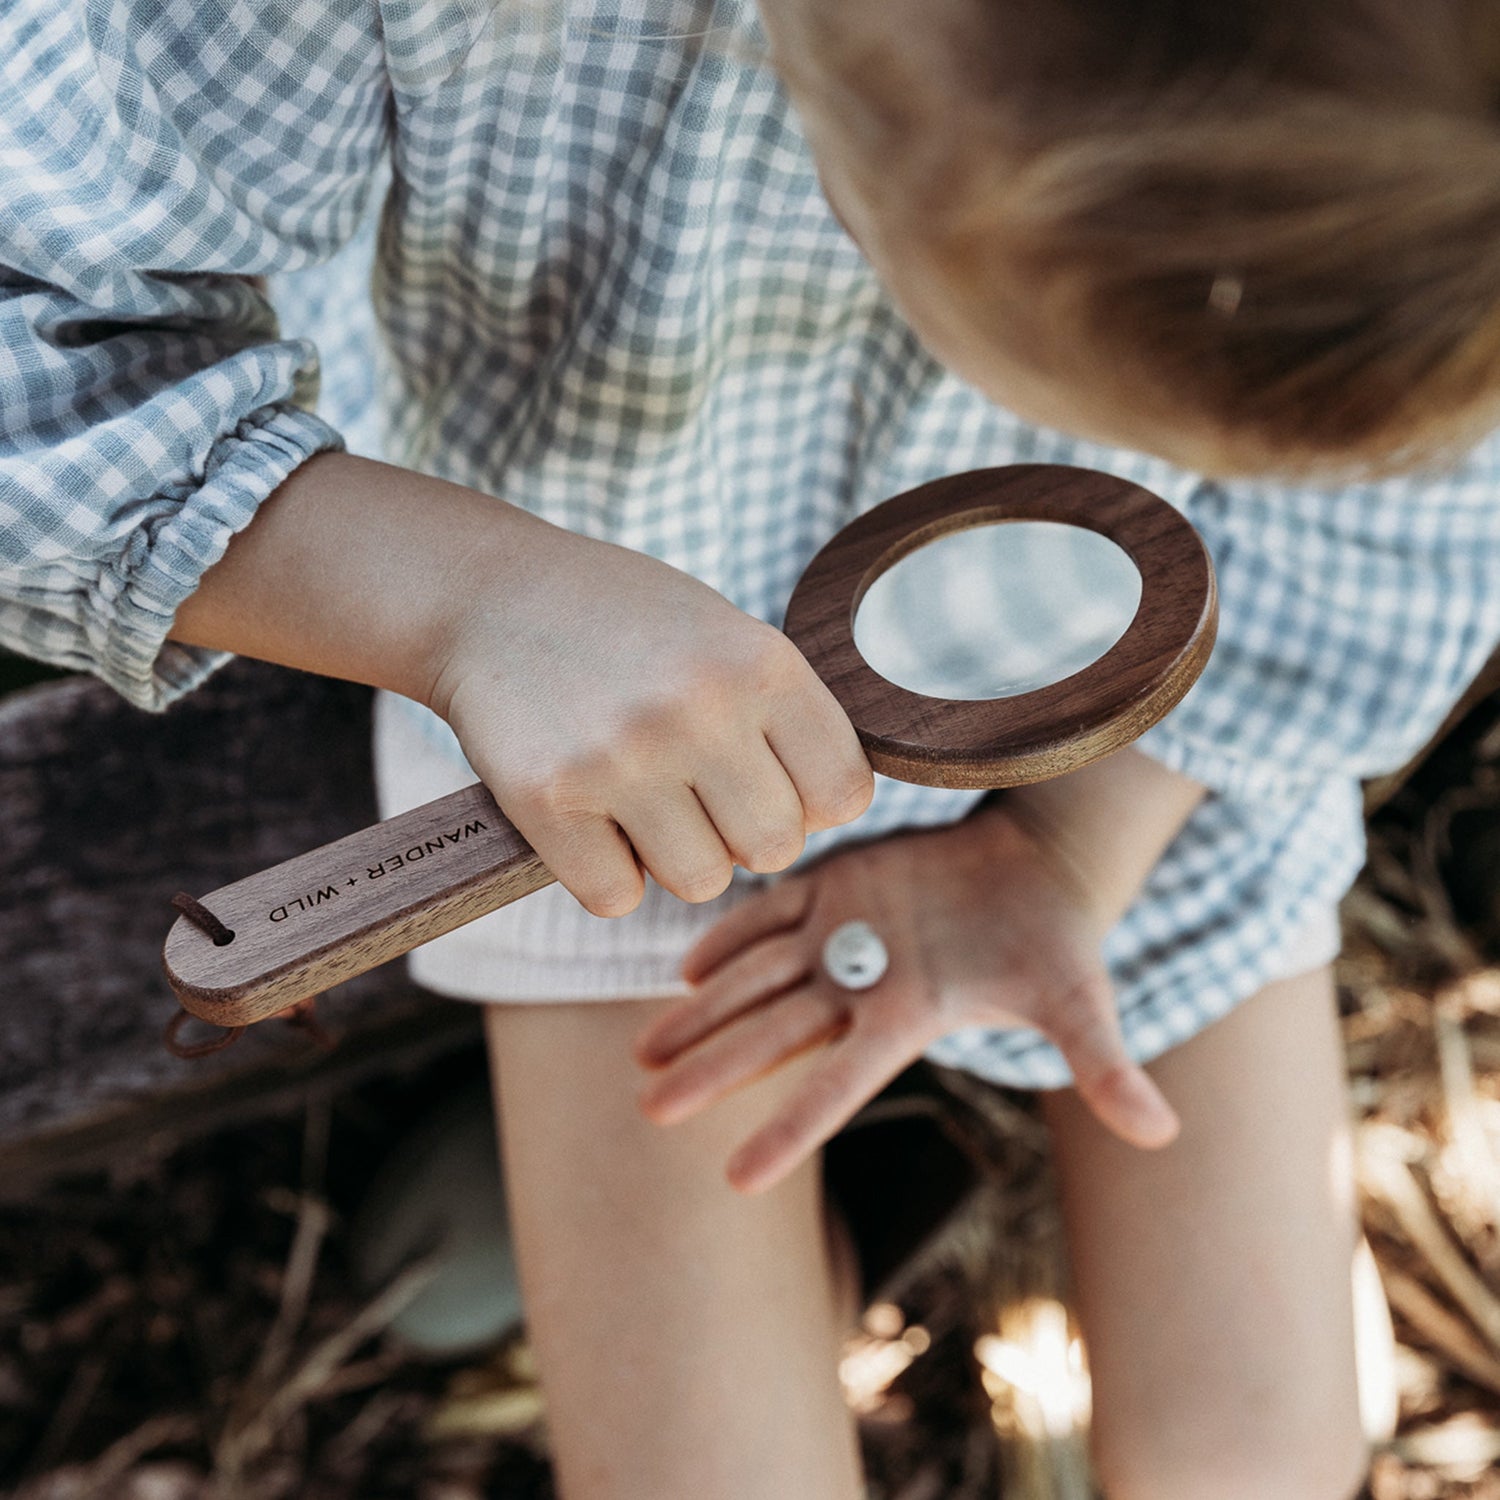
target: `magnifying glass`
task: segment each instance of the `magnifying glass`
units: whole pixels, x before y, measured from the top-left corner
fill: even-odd
[[[1218,614],[1213,568],[1199,536],[1175,508],[1138,485],[1102,473],[1058,465],[1018,465],[946,477],[888,500],[843,527],[812,560],[792,595],[783,627],[849,715],[874,770],[905,781],[950,788],[1003,788],[1060,776],[1119,750],[1164,716],[1195,682],[1212,649]],[[555,881],[482,784],[477,783],[192,900],[164,943],[165,974],[186,1012],[233,1029],[261,1020]],[[1030,627],[987,643],[984,632],[1018,620]],[[1030,555],[1019,575],[1002,573],[1003,559]],[[1065,637],[1061,658],[1045,648]]]

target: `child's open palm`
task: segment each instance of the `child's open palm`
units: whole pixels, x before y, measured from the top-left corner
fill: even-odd
[[[1137,1146],[1163,1146],[1176,1135],[1177,1118],[1147,1074],[1128,1057],[1099,949],[1100,925],[1082,885],[1057,856],[1001,802],[948,829],[899,835],[845,850],[749,899],[713,928],[687,957],[683,971],[696,993],[657,1021],[637,1040],[637,1057],[657,1074],[641,1098],[645,1113],[660,1124],[677,1123],[814,1046],[826,1054],[781,1110],[738,1149],[727,1169],[731,1184],[746,1192],[767,1188],[790,1172],[935,1039],[960,1028],[1030,1026],[1049,1037],[1066,1056],[1083,1099],[1106,1126]],[[831,931],[854,918],[871,923],[889,948],[889,970],[872,988],[856,992],[837,987],[821,968],[821,949]]]

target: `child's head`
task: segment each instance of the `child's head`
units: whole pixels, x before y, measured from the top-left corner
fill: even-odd
[[[831,201],[935,354],[1005,404],[1041,421],[1159,452],[1208,471],[1390,469],[1457,447],[1500,421],[1500,129],[1489,65],[1495,0],[1063,0],[761,0],[777,63],[802,114]]]

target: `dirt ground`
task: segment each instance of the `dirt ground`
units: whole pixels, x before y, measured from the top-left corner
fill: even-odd
[[[235,1129],[86,1177],[57,1182],[24,1206],[0,1210],[0,1486],[23,1500],[452,1500],[551,1496],[544,1407],[520,1330],[486,1354],[445,1363],[421,1360],[383,1332],[421,1268],[372,1296],[358,1289],[347,1261],[347,1224],[378,1160],[411,1120],[483,1066],[472,1054],[407,1079],[370,1084],[292,1118]],[[1483,703],[1372,822],[1372,862],[1347,905],[1341,1000],[1358,1130],[1362,1209],[1399,1334],[1400,1429],[1371,1470],[1374,1500],[1500,1499],[1500,700]],[[842,1374],[864,1436],[872,1500],[1088,1500],[1083,1431],[1088,1393],[1067,1299],[1044,1139],[1026,1100],[953,1081],[953,1100],[985,1165],[983,1190],[848,1348]]]

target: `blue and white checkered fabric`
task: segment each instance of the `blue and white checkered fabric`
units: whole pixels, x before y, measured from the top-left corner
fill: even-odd
[[[1395,766],[1426,739],[1500,636],[1500,447],[1488,442],[1452,475],[1334,491],[1204,483],[1159,462],[1027,428],[950,377],[925,355],[825,206],[805,144],[765,58],[751,0],[656,0],[625,12],[585,0],[7,0],[0,63],[0,641],[31,656],[96,673],[138,705],[157,709],[202,679],[219,658],[164,641],[175,610],[265,496],[302,460],[341,441],[310,339],[283,336],[260,278],[362,300],[364,285],[318,273],[382,200],[373,285],[384,456],[524,505],[568,527],[654,553],[704,579],[748,611],[776,621],[800,569],[825,538],[857,511],[942,473],[1015,461],[1062,461],[1109,469],[1156,489],[1198,525],[1217,560],[1224,613],[1219,647],[1201,683],[1143,746],[1216,792],[1193,818],[1108,944],[1131,1048],[1145,1059],[1193,1033],[1272,975],[1303,927],[1342,894],[1363,857],[1357,778]],[[1048,1086],[1067,1080],[1061,1057],[1030,1032],[990,1032],[945,1039],[936,1056],[1002,1081]],[[973,796],[884,783],[866,819],[818,842],[955,818]]]

